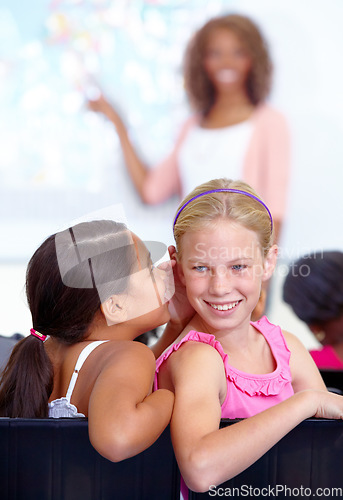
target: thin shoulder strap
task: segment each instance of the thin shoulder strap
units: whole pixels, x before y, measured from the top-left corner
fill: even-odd
[[[85,361],[94,349],[103,343],[109,340],[105,340],[103,341],[94,341],[87,345],[81,352],[77,360],[69,385],[66,396],[66,398],[70,404],[71,397],[78,377],[79,372]]]

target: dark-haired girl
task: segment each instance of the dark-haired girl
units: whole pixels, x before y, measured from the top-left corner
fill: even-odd
[[[110,460],[119,461],[141,452],[156,440],[169,422],[173,406],[173,393],[167,390],[152,391],[155,363],[154,353],[147,346],[134,340],[139,334],[169,322],[165,332],[154,347],[156,354],[162,351],[181,329],[180,319],[169,319],[168,302],[175,291],[171,267],[154,268],[150,255],[144,243],[121,223],[104,220],[82,223],[47,238],[32,256],[27,268],[26,291],[32,318],[31,334],[17,343],[0,379],[0,416],[32,418],[59,417],[88,417],[90,440],[97,451]]]

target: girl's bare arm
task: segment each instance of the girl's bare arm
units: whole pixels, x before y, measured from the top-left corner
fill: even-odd
[[[155,369],[155,357],[149,348],[143,344],[136,342],[124,342],[122,346],[107,358],[95,383],[89,402],[88,416],[90,441],[96,450],[109,460],[117,462],[135,455],[149,447],[158,438],[170,421],[174,400],[174,396],[171,391],[163,389],[151,393]]]
[[[175,402],[171,425],[172,440],[176,457],[182,474],[187,485],[194,491],[207,491],[211,485],[217,485],[233,477],[251,465],[292,429],[302,421],[313,416],[332,418],[343,418],[343,397],[328,393],[327,391],[311,390],[299,392],[287,400],[257,415],[225,428],[219,429],[221,414],[221,381],[223,367],[221,359],[213,348],[204,344],[185,344],[169,358],[167,371],[175,391]]]

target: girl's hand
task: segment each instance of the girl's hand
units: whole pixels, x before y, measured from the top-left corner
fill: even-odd
[[[188,301],[185,288],[178,277],[175,247],[171,245],[168,249],[171,261],[166,264],[161,264],[159,268],[171,273],[170,268],[171,265],[173,274],[175,291],[168,304],[170,319],[163,333],[157,341],[150,348],[154,353],[156,358],[158,358],[166,348],[174,342],[179,336],[195,314],[194,310]]]
[[[190,304],[187,297],[186,290],[185,286],[182,284],[177,271],[176,250],[174,246],[169,246],[168,249],[170,257],[173,270],[174,281],[175,285],[175,292],[172,298],[169,303],[168,307],[171,319],[171,321],[175,323],[180,323],[184,328],[192,318],[194,316],[195,312],[193,308]]]
[[[318,399],[317,410],[314,416],[317,418],[336,419],[343,419],[343,396],[328,392],[329,391],[316,391]]]

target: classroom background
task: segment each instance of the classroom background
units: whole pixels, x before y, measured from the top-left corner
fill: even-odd
[[[340,0],[148,0],[33,0],[26,3],[19,0],[2,0],[0,4],[0,141],[0,335],[11,335],[16,332],[27,335],[32,325],[24,294],[25,270],[28,259],[46,237],[78,217],[114,204],[122,204],[129,226],[144,239],[153,239],[173,244],[171,222],[178,200],[172,199],[155,208],[143,205],[129,180],[114,129],[103,117],[88,110],[85,102],[102,89],[126,118],[132,139],[149,165],[157,163],[169,152],[181,123],[189,114],[182,78],[182,54],[191,33],[211,17],[227,13],[239,13],[251,17],[259,26],[267,38],[274,63],[274,76],[270,102],[286,116],[290,126],[292,142],[292,173],[287,217],[280,244],[280,258],[270,292],[269,318],[299,336],[308,348],[318,345],[312,335],[283,302],[281,296],[282,283],[289,263],[303,254],[316,250],[343,250],[342,220],[343,216],[343,99],[342,32],[343,4]]]

